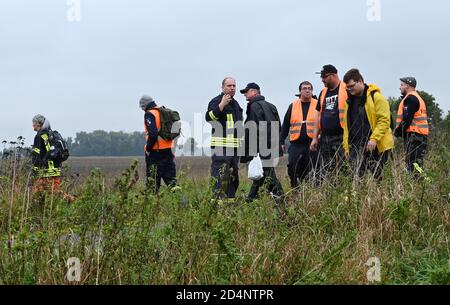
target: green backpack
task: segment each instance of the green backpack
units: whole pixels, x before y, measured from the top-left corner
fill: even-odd
[[[178,112],[162,106],[157,108],[160,114],[161,127],[159,131],[158,130],[158,135],[165,140],[173,140],[179,136],[181,132],[181,127],[180,116]]]

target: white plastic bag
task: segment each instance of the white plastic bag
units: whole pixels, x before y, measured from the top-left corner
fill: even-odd
[[[253,158],[253,160],[249,163],[248,170],[248,178],[252,180],[260,180],[264,175],[263,167],[261,159],[258,154],[257,156]]]

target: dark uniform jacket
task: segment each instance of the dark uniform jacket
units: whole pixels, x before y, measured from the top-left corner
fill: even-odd
[[[48,133],[47,128],[38,132],[35,137],[32,151],[32,155],[33,171],[36,177],[40,178],[57,177],[61,176],[61,163],[55,162],[48,159],[48,153],[50,150],[50,145]]]
[[[211,147],[216,153],[223,148],[222,152],[224,156],[230,155],[230,147],[231,149],[233,157],[237,155],[238,151],[242,144],[242,140],[243,135],[238,132],[239,129],[243,134],[243,111],[237,101],[233,98],[231,102],[221,111],[220,110],[219,105],[224,95],[223,93],[210,101],[205,117],[206,121],[212,124],[212,132]],[[215,128],[220,127],[222,128]]]

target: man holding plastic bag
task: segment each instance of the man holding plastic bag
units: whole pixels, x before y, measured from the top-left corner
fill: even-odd
[[[284,195],[282,187],[276,176],[274,167],[277,165],[279,157],[282,154],[280,142],[280,121],[277,109],[274,105],[265,101],[265,97],[261,95],[260,87],[254,83],[249,83],[246,87],[240,91],[246,98],[248,102],[247,107],[245,125],[245,155],[241,157],[241,163],[246,163],[250,161],[248,176],[253,182],[246,201],[250,202],[257,198],[260,187],[265,186],[272,197],[279,199]]]

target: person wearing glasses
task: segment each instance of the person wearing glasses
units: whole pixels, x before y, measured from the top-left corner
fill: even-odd
[[[348,97],[346,85],[340,79],[338,75],[338,70],[332,65],[325,65],[321,71],[316,73],[321,75],[321,79],[325,87],[321,92],[319,96],[319,100],[317,107],[316,124],[314,134],[314,138],[311,143],[310,148],[313,152],[319,149],[320,163],[320,179],[322,180],[330,172],[339,170],[343,163],[344,155],[342,147],[344,122],[344,108]]]
[[[345,106],[343,145],[346,157],[350,162],[351,167],[355,175],[362,177],[368,170],[373,174],[375,179],[380,180],[383,168],[394,146],[394,142],[392,132],[390,125],[391,120],[390,107],[388,102],[381,92],[380,88],[374,84],[365,84],[364,79],[358,69],[350,69],[344,76],[343,80],[347,87],[349,98]]]
[[[308,81],[303,81],[299,86],[299,94],[295,95],[298,97],[289,107],[284,117],[281,134],[282,143],[289,136],[290,145],[288,149],[288,174],[290,178],[290,183],[292,188],[296,188],[300,182],[304,181],[307,177],[312,167],[313,159],[310,150],[310,146],[314,136],[316,121],[317,106],[318,102],[316,97],[313,97],[313,85]],[[287,149],[282,145],[283,153]]]

